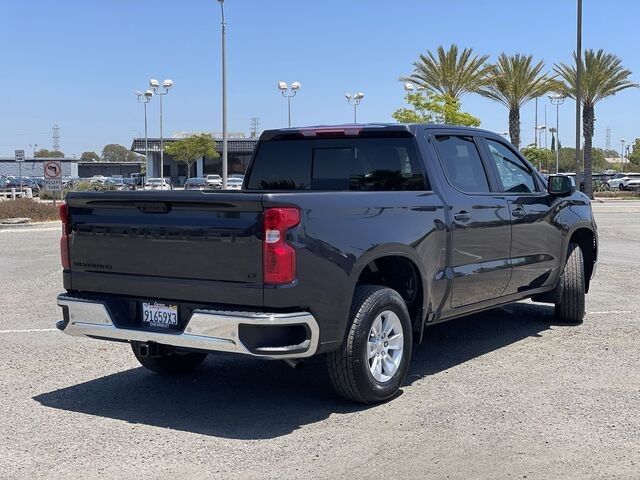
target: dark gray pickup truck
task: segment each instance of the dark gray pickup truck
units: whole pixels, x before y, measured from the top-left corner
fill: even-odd
[[[61,248],[65,292],[57,298],[64,315],[57,328],[70,335],[130,343],[140,364],[158,373],[184,374],[198,367],[210,352],[230,352],[286,361],[293,365],[310,356],[325,354],[330,378],[340,396],[368,404],[390,398],[402,384],[409,366],[413,344],[430,325],[526,298],[554,304],[558,322],[580,323],[584,315],[584,297],[596,267],[598,244],[589,198],[574,189],[568,176],[543,177],[503,138],[488,131],[439,125],[371,125],[278,129],[261,134],[241,191],[158,191],[69,193],[60,211],[63,224]]]

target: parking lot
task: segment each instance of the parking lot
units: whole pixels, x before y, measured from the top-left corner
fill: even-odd
[[[0,395],[1,478],[373,478],[638,478],[640,474],[640,291],[637,273],[640,268],[640,202],[613,201],[594,205],[600,238],[600,256],[596,279],[587,298],[587,317],[581,326],[554,325],[552,306],[524,302],[443,324],[429,330],[422,345],[416,347],[410,373],[400,395],[384,405],[365,407],[337,399],[325,375],[323,359],[315,359],[295,372],[283,363],[212,354],[196,374],[181,378],[162,378],[140,368],[127,345],[70,338],[52,328],[61,315],[54,298],[62,289],[58,250],[59,226],[0,230],[0,304],[3,312],[0,318]]]

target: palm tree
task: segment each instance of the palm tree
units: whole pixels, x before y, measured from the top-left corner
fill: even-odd
[[[551,91],[559,88],[559,83],[552,77],[543,72],[544,66],[543,60],[534,64],[532,55],[517,54],[509,56],[504,53],[501,53],[494,67],[488,84],[479,90],[480,94],[504,105],[509,109],[509,132],[511,141],[518,149],[520,145],[520,108],[531,100],[544,95]]]
[[[621,59],[614,54],[606,53],[601,49],[597,51],[587,49],[582,62],[581,94],[584,147],[584,179],[585,183],[584,192],[593,199],[592,170],[592,139],[594,131],[595,114],[594,109],[596,103],[605,98],[616,94],[621,91],[638,85],[630,80],[631,71],[623,67]],[[576,98],[576,56],[574,52],[574,65],[569,65],[562,63],[555,65],[555,70],[564,81],[563,88],[563,93],[572,98]]]
[[[472,48],[465,48],[459,53],[457,45],[452,44],[446,52],[443,46],[438,47],[435,54],[429,50],[426,56],[421,54],[418,62],[414,63],[413,73],[409,76],[400,78],[404,81],[409,81],[432,92],[448,96],[457,101],[466,93],[474,92],[485,85],[492,67],[486,64],[489,55],[474,55]]]

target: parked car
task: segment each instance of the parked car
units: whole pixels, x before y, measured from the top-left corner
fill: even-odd
[[[135,179],[131,178],[125,178],[123,179],[122,180],[122,184],[118,188],[118,190],[123,191],[133,191],[137,190],[137,183]]]
[[[206,179],[210,186],[215,189],[221,189],[222,187],[222,178],[220,175],[214,174],[210,174],[206,176]]]
[[[144,190],[171,190],[172,188],[171,184],[165,179],[157,178],[148,178],[144,186]]]
[[[40,193],[40,187],[36,181],[30,178],[24,177],[22,179],[16,178],[9,180],[6,184],[4,188],[6,189],[10,189],[14,188],[18,190],[22,189],[31,188],[32,190],[32,194],[34,197],[38,197]]]
[[[213,188],[208,183],[206,178],[190,178],[185,182],[184,189],[187,190],[209,190]]]
[[[625,190],[630,179],[634,178],[635,179],[640,178],[640,173],[618,173],[612,178],[608,182],[610,189],[614,190],[615,189],[623,191]]]
[[[242,189],[243,179],[237,178],[228,178],[227,181],[227,190],[238,190]]]
[[[145,175],[141,173],[133,173],[129,175],[131,179],[134,180],[136,186],[139,187],[143,187],[145,182]]]
[[[626,184],[625,189],[631,191],[636,191],[640,190],[640,177],[632,177],[631,179],[630,177]]]
[[[556,322],[580,324],[585,314],[585,293],[589,291],[598,256],[598,237],[589,199],[573,187],[568,176],[550,175],[546,183],[532,165],[500,135],[477,129],[439,125],[374,124],[264,131],[257,144],[242,191],[217,191],[195,197],[189,192],[70,192],[61,211],[63,232],[60,244],[65,292],[57,298],[64,315],[56,327],[69,335],[129,342],[138,361],[153,372],[179,374],[194,371],[210,352],[231,352],[296,364],[308,357],[324,354],[333,386],[340,395],[355,402],[372,403],[392,398],[406,378],[415,339],[421,341],[425,327],[527,298],[554,304]]]

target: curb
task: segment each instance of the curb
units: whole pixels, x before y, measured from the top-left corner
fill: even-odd
[[[43,227],[60,226],[62,222],[58,221],[50,221],[46,222],[37,222],[21,224],[0,224],[0,230],[4,230],[27,229],[37,227]]]

